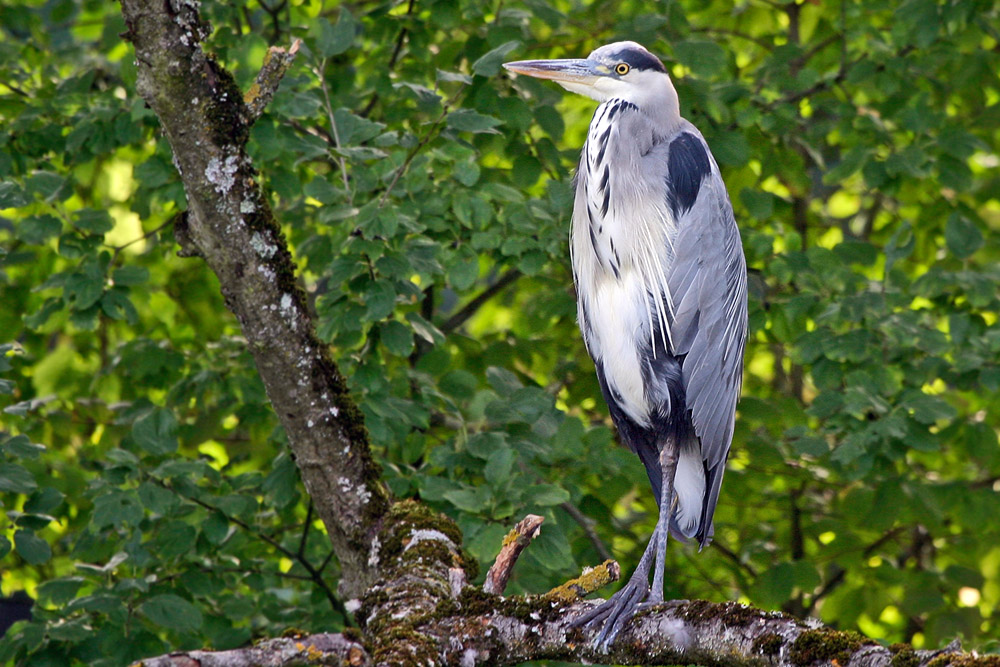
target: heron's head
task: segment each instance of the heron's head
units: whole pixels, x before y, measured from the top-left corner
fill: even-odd
[[[676,105],[676,94],[669,76],[661,60],[637,43],[626,40],[602,46],[595,50],[585,59],[534,60],[510,62],[502,65],[507,69],[518,74],[556,81],[567,90],[587,96],[601,102],[614,98],[627,100],[641,107],[671,104]]]

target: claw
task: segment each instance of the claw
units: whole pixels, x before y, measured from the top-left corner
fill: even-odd
[[[600,624],[604,625],[593,644],[602,652],[606,652],[628,622],[632,618],[642,602],[649,595],[648,578],[648,568],[640,567],[626,585],[605,602],[572,622],[571,627],[595,626]]]

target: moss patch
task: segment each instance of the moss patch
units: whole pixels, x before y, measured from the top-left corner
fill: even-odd
[[[714,603],[703,600],[692,600],[682,605],[678,610],[678,614],[686,621],[690,623],[701,623],[719,618],[725,625],[737,627],[745,627],[754,621],[760,619],[760,612],[752,607],[733,602],[729,602],[721,604]]]
[[[891,667],[917,667],[919,664],[919,659],[910,645],[900,643],[891,645],[889,649],[892,655],[891,662]]]
[[[976,655],[969,653],[945,653],[935,658],[928,663],[927,667],[1000,667],[1000,655],[993,654],[987,655]]]
[[[789,659],[794,664],[803,666],[821,662],[829,662],[836,661],[842,664],[846,664],[853,653],[863,646],[875,644],[875,642],[855,632],[845,632],[827,629],[804,630],[792,644],[789,653]]]
[[[474,560],[461,551],[462,537],[461,529],[451,519],[435,512],[425,505],[415,501],[407,500],[393,504],[385,518],[379,537],[381,545],[379,557],[383,564],[389,564],[412,551],[414,556],[433,556],[441,558],[452,567],[458,566],[464,568],[470,581],[478,575],[478,566]],[[458,559],[448,550],[448,546],[439,540],[427,540],[416,545],[411,550],[407,550],[414,532],[420,530],[437,531],[446,536],[457,551]],[[433,553],[423,553],[429,550]]]
[[[433,638],[415,631],[410,624],[403,624],[380,634],[378,644],[371,653],[373,664],[414,665],[425,665],[436,664],[438,659],[437,642]]]
[[[778,655],[783,644],[781,636],[775,633],[764,633],[756,638],[753,643],[752,649],[755,654],[770,656]]]
[[[206,56],[206,77],[210,86],[215,92],[206,110],[210,123],[213,143],[217,146],[225,146],[230,145],[242,148],[247,142],[249,135],[249,113],[240,90],[232,75],[211,56]]]

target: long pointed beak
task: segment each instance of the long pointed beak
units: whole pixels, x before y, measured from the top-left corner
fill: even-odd
[[[565,82],[586,84],[591,82],[601,74],[593,61],[586,59],[555,59],[551,60],[529,60],[504,63],[503,67],[512,72],[537,78]]]

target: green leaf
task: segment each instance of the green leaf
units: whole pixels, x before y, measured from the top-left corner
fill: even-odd
[[[179,504],[179,500],[174,492],[152,482],[143,482],[137,489],[138,496],[143,506],[152,513],[166,515]]]
[[[49,201],[63,201],[71,196],[73,192],[69,179],[61,175],[52,172],[42,171],[38,171],[31,175],[26,181],[27,189],[32,193],[41,195],[42,199]]]
[[[496,556],[501,547],[507,530],[502,526],[495,523],[491,523],[484,526],[468,539],[467,547],[470,553],[481,562],[491,562]]]
[[[222,544],[229,535],[230,527],[230,520],[221,512],[216,511],[211,513],[206,521],[202,522],[201,529],[207,540],[211,543],[217,545]]]
[[[271,470],[266,477],[262,485],[262,489],[271,496],[275,505],[280,508],[286,507],[298,498],[298,471],[291,457],[285,452],[281,452],[275,459]]]
[[[366,291],[364,297],[364,301],[367,308],[365,315],[365,320],[374,322],[381,320],[391,315],[395,307],[396,297],[396,292],[392,285],[387,281],[383,281],[374,282]]]
[[[514,451],[509,448],[505,447],[494,450],[489,456],[484,471],[484,475],[487,481],[495,486],[507,481],[510,478],[515,457]]]
[[[470,454],[482,459],[488,459],[496,452],[503,449],[508,449],[505,434],[500,432],[485,431],[473,435],[466,443],[466,447]]]
[[[487,379],[492,387],[502,396],[508,396],[523,388],[523,384],[514,373],[504,368],[493,366],[488,368],[486,373]]]
[[[501,119],[479,113],[470,109],[459,109],[447,115],[446,122],[448,127],[458,131],[477,133],[498,133],[494,128],[504,123]]]
[[[132,431],[132,436],[135,442],[144,450],[155,455],[164,455],[172,453],[178,449],[177,434],[178,425],[172,411],[162,408],[156,408],[135,422]]]
[[[472,70],[475,75],[487,77],[493,76],[499,73],[501,65],[507,54],[519,47],[522,42],[513,40],[505,43],[493,49],[482,56],[472,64]]]
[[[676,41],[673,45],[674,54],[678,61],[689,68],[698,76],[709,78],[723,73],[727,66],[728,60],[726,52],[716,43],[703,40]]]
[[[119,527],[138,524],[143,518],[143,509],[137,497],[131,492],[114,489],[95,498],[92,522],[95,528],[101,528],[105,526],[112,526]]]
[[[203,619],[201,611],[185,599],[173,594],[163,594],[152,597],[139,606],[139,611],[155,624],[170,630],[181,632],[193,632],[199,630],[203,624]]]
[[[945,238],[949,249],[957,258],[964,259],[971,256],[983,245],[984,241],[982,233],[974,222],[957,213],[953,213],[948,219],[945,229]]]
[[[64,288],[64,298],[67,305],[75,311],[82,311],[86,310],[98,302],[104,291],[104,278],[99,269],[93,265],[88,265],[81,271],[75,272],[67,277]]]
[[[112,280],[115,285],[128,286],[132,286],[147,283],[150,276],[148,268],[140,266],[129,265],[114,270],[112,274]]]
[[[411,330],[404,324],[395,320],[391,320],[381,327],[381,340],[385,345],[389,352],[397,356],[407,356],[412,353],[414,346],[413,335]]]
[[[31,532],[24,530],[17,530],[14,535],[14,541],[15,549],[20,556],[28,563],[32,565],[39,565],[47,562],[51,559],[52,555],[51,549],[48,543]]]
[[[801,455],[807,455],[817,457],[827,454],[830,450],[828,443],[824,439],[817,437],[803,437],[797,439],[792,442],[794,448],[797,453]]]
[[[907,393],[902,402],[902,406],[913,411],[913,419],[924,424],[933,424],[939,420],[950,420],[956,416],[956,410],[940,397],[929,395],[919,391]]]
[[[24,504],[24,511],[32,513],[43,514],[54,512],[63,502],[65,498],[64,494],[55,488],[48,486],[44,486],[34,492]]]
[[[791,563],[783,562],[770,568],[757,578],[751,589],[751,596],[754,602],[767,609],[775,609],[790,598],[795,582],[795,572]]]
[[[0,491],[12,493],[27,494],[32,492],[37,488],[37,484],[32,474],[26,469],[18,464],[10,463],[0,463]]]
[[[443,494],[444,499],[448,501],[457,508],[464,511],[472,513],[477,513],[487,508],[492,495],[487,487],[478,487],[476,488],[466,488],[449,491]]]
[[[478,256],[469,247],[462,247],[456,254],[455,259],[449,268],[448,275],[449,281],[456,290],[463,291],[469,289],[479,277],[479,263]]]
[[[386,126],[382,123],[375,122],[357,115],[347,109],[339,108],[334,113],[334,117],[337,127],[341,145],[345,146],[367,142],[380,135],[384,130]]]
[[[438,385],[441,391],[450,396],[463,399],[467,398],[473,394],[477,388],[478,384],[477,378],[472,374],[467,371],[460,369],[452,369],[444,374],[438,381]]]
[[[124,288],[118,287],[114,287],[104,293],[100,300],[100,305],[103,312],[109,317],[114,320],[124,320],[133,325],[138,322],[138,314],[134,306],[129,298],[128,292]]]
[[[78,643],[92,636],[93,630],[88,618],[78,618],[49,626],[48,633],[51,639],[58,642],[73,643]]]
[[[744,188],[740,193],[740,199],[747,208],[750,215],[759,220],[768,220],[773,216],[775,196],[768,192],[748,188]]]
[[[333,26],[328,19],[322,17],[317,20],[318,28],[315,36],[318,53],[324,58],[338,55],[346,51],[352,45],[356,32],[356,25],[352,15],[346,8],[341,7],[337,23]]]
[[[26,205],[29,201],[23,190],[15,183],[9,182],[0,182],[0,210],[10,208],[18,208]]]
[[[182,521],[171,521],[159,525],[156,533],[151,543],[151,547],[155,549],[158,559],[169,560],[192,552],[196,546],[197,531],[194,527]],[[211,518],[201,524],[202,530],[206,532],[206,526],[211,522]]]
[[[51,215],[42,215],[29,217],[20,222],[16,227],[16,237],[29,244],[41,244],[62,232],[62,222],[57,218]]]
[[[38,589],[38,593],[39,599],[44,600],[56,605],[64,605],[75,597],[78,590],[86,583],[84,577],[74,576],[72,577],[65,577],[49,580],[41,584]]]
[[[570,495],[568,491],[552,484],[536,484],[527,488],[523,500],[526,505],[546,506],[557,505],[570,501]]]
[[[435,345],[444,342],[445,338],[444,334],[435,326],[427,320],[418,314],[412,312],[407,314],[406,317],[416,334],[425,340]]]
[[[104,210],[86,209],[82,209],[76,212],[73,222],[74,226],[83,231],[99,235],[108,232],[114,227],[114,223],[109,213]]]

